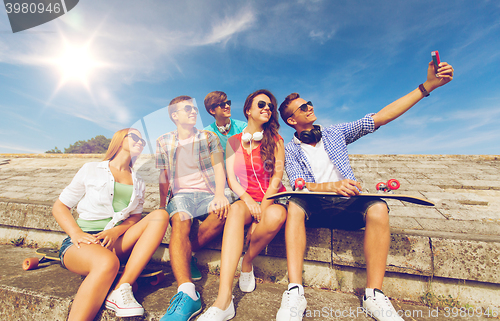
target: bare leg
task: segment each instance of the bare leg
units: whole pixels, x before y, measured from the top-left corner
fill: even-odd
[[[92,320],[100,309],[118,272],[120,264],[119,260],[114,253],[100,245],[94,244],[91,245],[81,244],[79,249],[74,245],[69,248],[64,256],[64,264],[69,270],[78,274],[87,276],[79,288],[72,305],[68,320]]]
[[[189,235],[192,222],[188,214],[183,212],[175,213],[171,220],[172,228],[172,232],[170,240],[169,249],[171,266],[178,285],[189,282],[193,282],[191,278],[190,266],[191,252],[191,243],[189,239]]]
[[[305,212],[301,208],[291,201],[289,204],[285,230],[286,249],[287,257],[288,273],[289,283],[302,284],[302,278],[303,264],[306,245]]]
[[[366,217],[366,223],[364,241],[364,252],[366,261],[367,273],[367,288],[374,288],[381,289],[385,272],[390,243],[390,230],[388,210],[385,204],[380,203],[372,206],[368,209]]]
[[[242,272],[248,272],[252,271],[252,261],[270,242],[278,232],[286,220],[287,214],[285,207],[275,204],[274,204],[265,209],[260,223],[258,223],[256,228],[251,237],[249,247],[242,261]]]
[[[244,226],[251,223],[253,219],[247,207],[243,201],[237,201],[231,205],[230,212],[226,220],[226,224],[224,230],[221,254],[220,282],[218,296],[213,305],[223,310],[227,309],[232,299],[232,287],[236,269],[243,250],[244,234]]]
[[[119,238],[114,246],[114,250],[118,257],[122,258],[127,257],[129,253],[128,261],[122,274],[115,287],[116,290],[121,284],[126,283],[131,284],[135,282],[146,265],[148,263],[161,242],[168,226],[169,216],[167,212],[163,210],[155,210],[142,219],[131,227]]]
[[[202,248],[211,241],[217,236],[221,234],[224,228],[225,219],[220,220],[216,214],[211,214],[200,224],[197,235],[197,238],[192,240],[192,251],[196,252]]]

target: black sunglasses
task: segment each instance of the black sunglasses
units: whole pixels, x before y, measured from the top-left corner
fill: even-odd
[[[257,106],[261,109],[265,107],[267,105],[272,112],[274,109],[274,104],[270,103],[266,103],[266,102],[261,100],[261,101],[258,102]]]
[[[218,107],[222,108],[223,110],[226,106],[227,105],[231,106],[231,100],[227,100],[227,101],[217,104],[214,104],[210,107],[213,109],[217,108]]]
[[[185,105],[184,108],[181,108],[188,114],[190,114],[193,109],[197,115],[198,113],[198,108],[194,106],[190,105]],[[178,109],[177,111],[176,109],[176,112],[181,110],[182,109]]]
[[[137,142],[140,141],[143,146],[147,145],[146,144],[146,141],[134,133],[130,133],[125,136],[125,137],[129,136],[130,137],[135,141],[133,142]]]
[[[295,112],[299,110],[299,109],[304,112],[308,111],[309,107],[309,106],[313,106],[312,102],[310,101],[306,102],[308,103],[303,104],[296,109],[289,117],[293,116],[295,113]]]

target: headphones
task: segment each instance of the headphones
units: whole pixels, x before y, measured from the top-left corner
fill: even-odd
[[[302,142],[307,144],[318,143],[321,139],[322,138],[321,127],[318,125],[313,125],[314,127],[312,130],[308,131],[302,131],[298,137],[297,132],[294,133],[295,137],[296,137]]]
[[[261,141],[263,138],[263,131],[259,132],[255,132],[253,135],[249,133],[246,133],[244,132],[241,137],[242,141],[246,143],[253,141]]]
[[[261,192],[265,195],[265,193],[258,179],[255,169],[253,161],[252,150],[252,140],[255,141],[261,141],[263,138],[263,131],[259,131],[261,132],[255,132],[253,135],[249,133],[243,132],[241,138],[242,142],[248,143],[249,141],[250,145],[250,159],[254,175],[257,182],[260,188]]]
[[[216,125],[219,131],[223,134],[227,132],[229,132],[229,131],[231,127],[231,122],[227,123],[226,125],[222,126],[218,126]]]

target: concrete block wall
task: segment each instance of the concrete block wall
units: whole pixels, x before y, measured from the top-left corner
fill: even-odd
[[[422,294],[432,291],[445,296],[452,295],[461,297],[463,302],[500,306],[500,279],[497,267],[500,248],[500,191],[499,158],[494,156],[351,155],[351,163],[358,179],[366,191],[374,192],[376,183],[394,178],[401,182],[399,193],[424,197],[436,203],[436,207],[425,207],[398,201],[390,201],[392,237],[384,289],[390,296],[417,301]],[[98,157],[24,157],[2,156],[10,162],[0,166],[0,241],[5,242],[21,237],[44,246],[57,244],[65,235],[51,215],[52,204],[80,167],[87,161],[99,161]],[[307,229],[308,243],[304,268],[304,284],[352,292],[365,286],[365,262],[363,252],[363,231],[347,231],[323,229]],[[284,231],[281,231],[258,258],[255,265],[258,276],[278,282],[287,283]],[[142,156],[135,166],[147,184],[145,209],[146,213],[157,207],[159,202],[157,179],[158,175],[151,157]],[[215,271],[220,263],[220,238],[208,245],[206,250],[196,254],[200,263]],[[169,227],[162,245],[155,255],[155,259],[168,261]]]

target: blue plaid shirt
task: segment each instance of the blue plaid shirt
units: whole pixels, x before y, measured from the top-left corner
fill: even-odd
[[[325,128],[321,128],[324,147],[330,159],[338,169],[343,176],[348,179],[356,180],[349,161],[347,146],[363,136],[367,134],[372,133],[376,130],[373,118],[371,113],[359,120],[353,122],[334,125]],[[289,178],[292,188],[295,189],[295,180],[301,177],[307,182],[312,183],[316,182],[310,163],[303,151],[301,147],[301,143],[297,140],[292,139],[285,147],[285,169]]]

